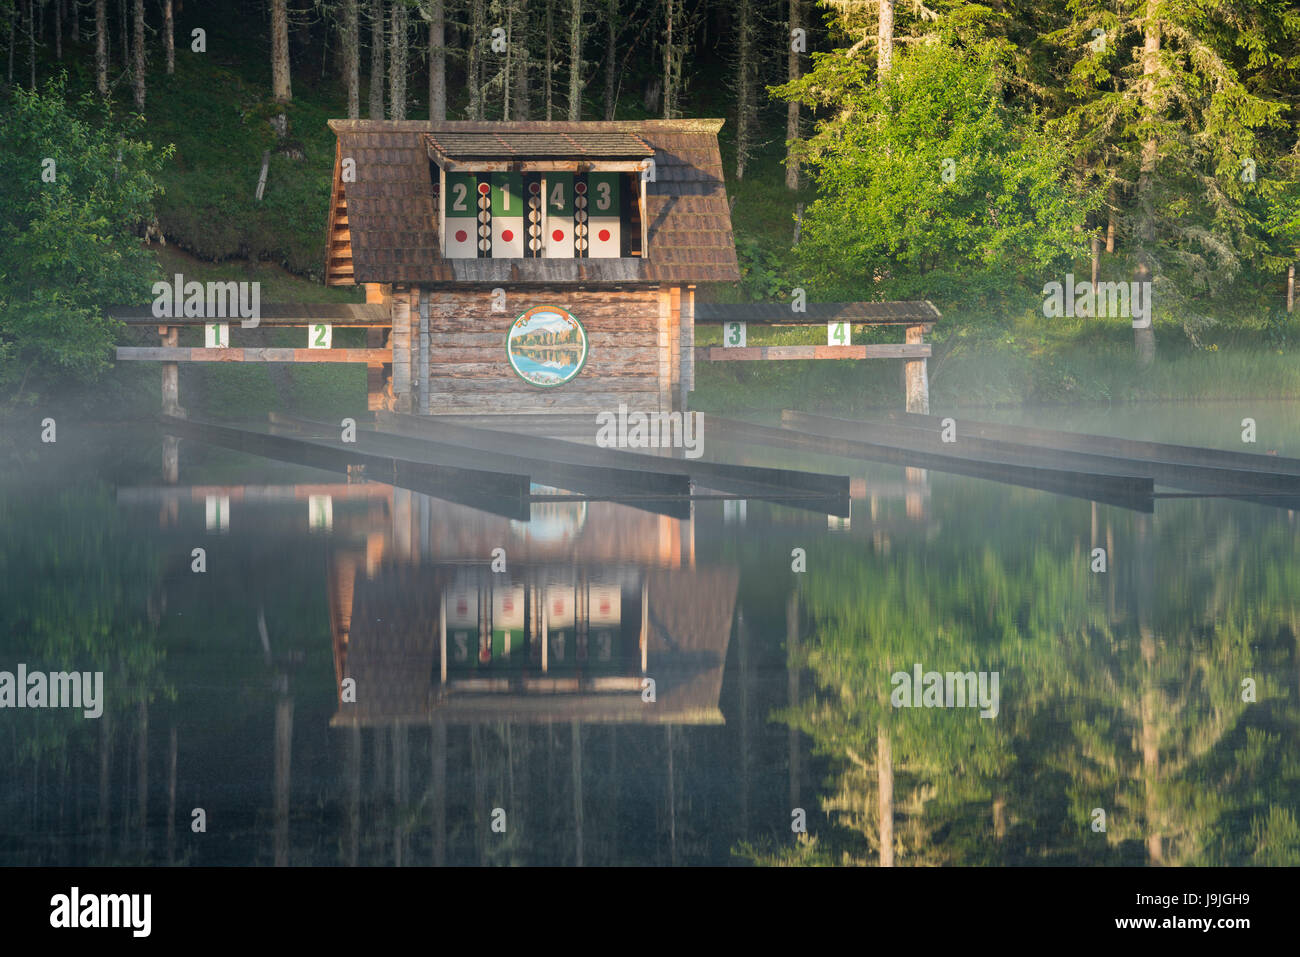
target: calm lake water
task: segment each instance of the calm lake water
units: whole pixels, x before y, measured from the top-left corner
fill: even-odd
[[[1300,522],[1293,511],[1222,498],[1160,497],[1152,515],[982,480],[794,453],[744,451],[705,433],[705,457],[830,471],[857,479],[849,519],[760,501],[699,500],[689,521],[608,502],[546,501],[524,522],[410,492],[183,441],[177,483],[164,483],[160,432],[59,421],[56,444],[41,444],[37,416],[30,431],[0,433],[0,671],[104,671],[103,717],[89,720],[77,709],[0,709],[0,864],[610,864],[879,863],[883,804],[893,827],[894,864],[1300,864]],[[1300,407],[1253,403],[977,413],[974,417],[1300,457]],[[974,707],[893,707],[894,674],[997,672],[996,716]],[[1258,444],[1241,444],[1241,418],[1257,420]],[[1106,549],[1106,572],[1091,570],[1096,547]],[[792,572],[792,550],[803,549],[807,570]],[[491,568],[494,548],[505,549],[506,571]]]

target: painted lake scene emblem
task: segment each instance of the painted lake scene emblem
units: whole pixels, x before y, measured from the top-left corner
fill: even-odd
[[[566,384],[578,375],[585,363],[588,351],[588,339],[584,328],[578,320],[561,307],[545,305],[533,307],[521,314],[513,323],[507,338],[507,356],[514,371],[528,383],[541,387],[552,387]]]

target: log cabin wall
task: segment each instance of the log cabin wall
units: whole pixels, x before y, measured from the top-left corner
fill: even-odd
[[[680,290],[675,287],[640,287],[611,290],[577,290],[563,287],[509,288],[506,312],[493,311],[493,295],[490,289],[411,288],[395,287],[392,296],[394,372],[392,382],[396,411],[422,411],[418,362],[419,300],[422,290],[428,307],[428,413],[437,414],[556,412],[564,415],[616,411],[621,402],[636,411],[671,411],[679,407]],[[588,336],[588,355],[581,373],[561,388],[545,388],[532,385],[513,373],[507,358],[506,341],[511,324],[526,308],[546,304],[562,306],[581,322]]]

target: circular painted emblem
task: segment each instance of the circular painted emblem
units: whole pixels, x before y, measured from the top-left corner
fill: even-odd
[[[566,384],[578,375],[586,362],[588,351],[588,337],[582,324],[566,310],[558,306],[542,305],[525,310],[511,325],[506,342],[507,357],[514,372],[531,385],[542,387],[553,387]]]

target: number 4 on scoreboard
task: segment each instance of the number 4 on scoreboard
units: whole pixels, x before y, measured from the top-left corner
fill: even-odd
[[[851,344],[851,327],[849,322],[845,321],[832,321],[828,323],[828,346],[846,346]]]

